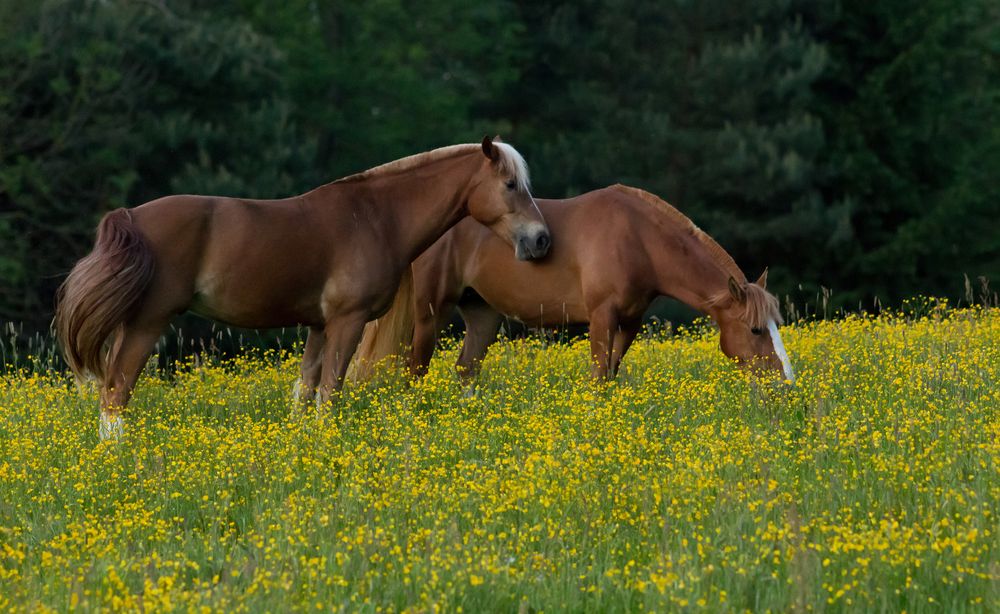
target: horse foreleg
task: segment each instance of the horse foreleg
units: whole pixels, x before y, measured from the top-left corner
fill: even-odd
[[[414,331],[409,365],[411,373],[414,377],[420,377],[426,374],[435,349],[438,335],[445,324],[454,307],[454,303],[439,303],[435,305],[428,305],[416,310],[414,321]]]
[[[611,373],[613,348],[613,344],[618,328],[618,314],[613,308],[602,307],[593,311],[590,315],[589,333],[591,350],[591,371],[593,379],[607,379]]]
[[[325,335],[322,327],[310,327],[307,336],[300,369],[300,379],[295,383],[294,397],[296,404],[302,404],[314,401],[316,396],[321,374],[323,349],[325,344]]]
[[[353,313],[328,319],[324,329],[325,337],[325,342],[322,354],[322,361],[320,385],[320,403],[325,405],[333,392],[341,388],[347,369],[360,341],[365,325],[368,321],[366,313]]]
[[[114,345],[114,350],[108,364],[100,394],[100,413],[99,436],[102,441],[121,438],[124,428],[123,411],[130,399],[134,386],[156,343],[167,322],[159,323],[132,324],[124,325]]]
[[[636,337],[641,327],[641,321],[621,323],[615,334],[612,348],[610,377],[613,378],[617,377],[622,360],[625,354]]]
[[[459,309],[466,326],[466,333],[462,350],[456,364],[457,370],[464,382],[468,383],[476,377],[482,360],[485,356],[490,345],[495,341],[498,329],[504,317],[486,304],[462,305]]]

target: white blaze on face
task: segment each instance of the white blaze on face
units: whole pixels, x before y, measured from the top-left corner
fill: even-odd
[[[791,364],[784,346],[776,323],[773,319],[768,322],[768,328],[772,341],[775,352],[781,363],[785,379],[794,383],[794,375]]]

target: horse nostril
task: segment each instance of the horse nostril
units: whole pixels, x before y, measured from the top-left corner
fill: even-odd
[[[536,240],[536,246],[537,250],[542,251],[547,250],[550,244],[550,239],[548,233],[541,233]]]

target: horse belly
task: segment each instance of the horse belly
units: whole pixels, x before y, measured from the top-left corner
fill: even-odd
[[[318,299],[304,301],[300,299],[293,301],[276,297],[256,295],[243,297],[236,293],[232,293],[222,296],[196,292],[190,310],[198,314],[229,325],[247,328],[269,328],[300,325],[320,325],[323,321]]]
[[[513,311],[513,306],[506,314],[530,326],[555,327],[570,324],[586,323],[589,318],[582,306],[572,303],[551,300],[537,302],[530,305],[522,305],[516,306],[517,312]]]
[[[320,305],[321,285],[292,274],[279,275],[267,274],[266,270],[256,270],[251,266],[239,266],[217,273],[205,270],[198,276],[191,310],[199,314],[231,325],[250,328],[266,328],[297,325],[319,325],[323,320]]]
[[[499,283],[479,284],[474,288],[493,308],[530,326],[555,326],[587,322],[589,318],[583,299],[577,288],[571,287],[549,280],[514,279]]]

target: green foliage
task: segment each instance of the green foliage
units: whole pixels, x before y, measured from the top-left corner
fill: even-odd
[[[457,142],[475,141],[486,131],[499,129],[492,105],[509,97],[518,74],[514,64],[520,53],[513,41],[523,29],[520,23],[508,18],[513,7],[507,2],[479,4],[451,0],[421,3],[418,8],[402,0],[380,0],[375,2],[317,3],[307,0],[294,0],[277,5],[257,0],[205,3],[222,18],[246,19],[285,50],[288,69],[284,76],[296,106],[296,120],[320,141],[316,165],[327,176],[341,176],[419,151]]]
[[[652,190],[678,206],[724,245],[751,276],[770,265],[772,289],[802,299],[830,287],[833,309],[877,298],[890,305],[916,292],[960,297],[964,278],[1000,275],[1000,235],[994,230],[1000,210],[1000,126],[1000,10],[992,0],[949,2],[767,0],[753,3],[632,0],[510,0],[488,4],[437,0],[415,4],[401,0],[337,3],[303,0],[45,1],[33,4],[0,0],[0,245],[0,319],[27,323],[27,331],[45,330],[59,278],[89,249],[95,223],[105,211],[170,193],[193,192],[269,197],[300,192],[330,179],[421,150],[500,132],[524,152],[532,167],[537,195],[557,198],[620,181]]]
[[[823,84],[823,116],[832,137],[829,157],[837,172],[825,189],[852,204],[850,249],[843,254],[840,288],[897,299],[915,286],[955,296],[962,283],[961,275],[994,277],[1000,272],[1000,236],[995,230],[1000,210],[1000,185],[995,176],[1000,164],[1000,135],[995,118],[1000,116],[1000,7],[990,1],[909,3],[883,0],[876,2],[843,2],[841,16],[825,35],[835,61]]]
[[[290,117],[290,104],[284,94],[279,50],[244,23],[193,19],[150,4],[57,1],[38,4],[3,3],[0,8],[0,144],[0,241],[5,247],[0,261],[0,317],[44,327],[51,316],[51,297],[61,275],[89,250],[97,220],[107,210],[180,191],[267,196],[286,194],[312,183],[307,167],[312,142],[298,134]]]
[[[749,275],[770,265],[772,286],[783,294],[802,288],[806,297],[832,287],[834,306],[852,306],[874,297],[893,304],[916,289],[958,296],[965,273],[971,277],[1000,275],[1000,236],[987,230],[1000,213],[995,169],[1000,167],[1000,143],[994,118],[1000,114],[1000,33],[995,2],[926,3],[915,9],[908,3],[890,1],[818,3],[783,0],[756,3],[606,1],[525,3],[523,9],[529,32],[537,32],[526,70],[527,103],[516,109],[518,136],[534,168],[538,193],[565,195],[619,181],[647,187],[676,204],[731,251]]]

